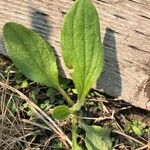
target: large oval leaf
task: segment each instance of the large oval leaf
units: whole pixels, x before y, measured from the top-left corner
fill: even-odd
[[[94,125],[90,126],[89,125],[85,125],[84,128],[86,132],[85,143],[88,150],[111,150],[112,148],[112,142],[110,138],[110,130],[108,129],[103,128],[99,126]]]
[[[16,66],[26,77],[37,82],[50,86],[54,86],[54,87],[58,85],[58,72],[56,63],[56,59],[53,53],[52,49],[44,39],[37,34],[22,25],[16,23],[10,22],[5,24],[3,31],[4,41],[7,51],[11,59],[12,59]]]
[[[68,14],[66,15],[64,24],[62,29],[61,38],[63,55],[65,63],[68,68],[73,69],[72,78],[75,84],[78,94],[78,99],[84,99],[89,90],[92,86],[94,82],[98,77],[102,71],[103,65],[103,54],[101,42],[100,37],[99,20],[97,12],[94,6],[91,1],[92,0],[77,0],[70,10]]]

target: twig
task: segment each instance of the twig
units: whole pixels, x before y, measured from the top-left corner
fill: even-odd
[[[43,129],[51,131],[49,127],[48,129],[48,127],[35,122],[25,119],[21,119],[22,122],[24,123],[31,124],[31,125],[39,127]]]
[[[95,120],[95,122],[102,121],[108,119],[112,119],[111,115],[110,117],[100,117],[96,118],[90,117],[85,117],[77,116],[77,118],[85,120]]]
[[[148,144],[145,145],[141,147],[136,149],[137,150],[146,150],[144,149],[150,150],[148,148]]]
[[[35,104],[26,96],[22,93],[16,89],[2,82],[0,82],[0,86],[2,86],[5,90],[5,88],[10,90],[18,94],[19,95],[21,99],[25,100],[30,106],[33,111],[34,111],[38,118],[40,118],[47,124],[49,128],[53,130],[61,139],[64,144],[65,144],[66,148],[68,148],[68,143],[71,147],[72,143],[70,140],[60,128],[48,115]]]
[[[144,143],[126,134],[119,131],[113,131],[113,132],[121,135],[127,138],[132,140],[133,141],[142,145],[146,145]]]

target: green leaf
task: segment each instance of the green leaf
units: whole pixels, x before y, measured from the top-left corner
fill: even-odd
[[[143,131],[142,133],[143,130],[139,127],[133,125],[132,128],[133,131],[136,135],[141,136],[143,135]]]
[[[28,86],[28,81],[27,80],[23,80],[22,85],[21,83],[21,88],[27,88]]]
[[[33,89],[30,93],[30,99],[33,99],[31,100],[37,104],[37,101],[38,91],[34,90]]]
[[[54,118],[58,120],[63,120],[68,118],[70,114],[71,113],[69,108],[67,106],[61,105],[56,107],[55,107],[52,114],[53,118]]]
[[[72,89],[72,92],[75,94],[77,94],[77,90],[76,89]]]
[[[86,132],[85,143],[88,150],[111,150],[112,148],[112,142],[110,138],[110,131],[109,129],[105,129],[99,126],[94,125],[92,126],[85,125],[84,128]]]
[[[34,114],[35,113],[31,110],[28,110],[27,113],[28,116],[33,116]]]
[[[28,78],[37,82],[50,86],[56,87],[59,85],[58,80],[58,72],[56,63],[56,59],[52,50],[52,49],[44,39],[37,34],[22,25],[16,23],[10,22],[5,24],[3,31],[4,41],[7,51],[10,57],[13,61],[18,69]]]
[[[22,107],[25,109],[26,108],[28,108],[28,103],[24,103]]]
[[[82,148],[76,143],[75,142],[72,146],[72,150],[82,150]]]
[[[92,0],[77,0],[65,17],[65,19],[61,34],[61,44],[64,60],[67,67],[73,71],[71,75],[76,88],[78,93],[78,99],[82,100],[83,99],[84,99],[90,89],[102,71],[103,65],[103,53],[102,46],[100,38],[100,33],[99,20],[97,12],[94,6],[91,1]]]
[[[17,112],[17,110],[18,110],[16,105],[13,99],[10,99],[7,104],[8,109],[13,113]]]

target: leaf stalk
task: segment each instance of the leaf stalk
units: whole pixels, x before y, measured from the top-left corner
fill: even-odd
[[[76,146],[77,144],[78,146],[77,141],[77,124],[76,126],[77,122],[77,118],[76,115],[73,115],[72,118],[72,150],[75,150]]]
[[[72,100],[61,87],[57,87],[59,91],[63,96],[68,103],[69,105],[73,106],[74,104],[74,102]]]

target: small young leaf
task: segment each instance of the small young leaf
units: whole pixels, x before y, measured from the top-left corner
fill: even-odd
[[[28,103],[24,103],[22,107],[22,108],[26,109],[24,108],[28,108]]]
[[[71,113],[69,108],[67,106],[61,105],[56,107],[55,107],[52,114],[53,118],[60,120],[63,120],[68,118],[70,114]]]
[[[10,99],[7,104],[7,106],[12,113],[18,112],[17,111],[17,107],[13,99]]]
[[[32,90],[30,93],[30,98],[33,102],[37,104],[37,98],[38,94],[37,90]]]
[[[73,70],[73,73],[71,75],[78,93],[78,99],[80,100],[84,99],[89,90],[102,71],[103,65],[103,54],[101,42],[100,37],[100,33],[99,20],[97,12],[94,6],[91,1],[92,0],[76,0],[75,4],[73,6],[70,10],[65,19],[65,21],[62,30],[61,36],[62,50],[65,63],[68,68]]]
[[[33,116],[34,114],[35,113],[31,110],[28,110],[27,113],[28,116]]]
[[[37,82],[50,86],[56,87],[59,85],[58,80],[58,72],[56,63],[56,59],[53,53],[52,49],[44,39],[37,34],[22,25],[16,23],[10,22],[5,24],[3,31],[4,41],[6,48],[10,57],[13,61],[18,69],[28,78]]]
[[[136,126],[132,126],[132,129],[135,134],[139,136],[142,136],[143,134],[142,129],[141,128]]]
[[[26,80],[24,80],[21,85],[21,88],[27,88],[28,86],[28,81]]]
[[[85,125],[84,128],[86,132],[85,143],[88,150],[111,150],[112,148],[112,142],[110,138],[110,131],[109,129],[105,129],[99,126],[94,125],[92,126]]]

